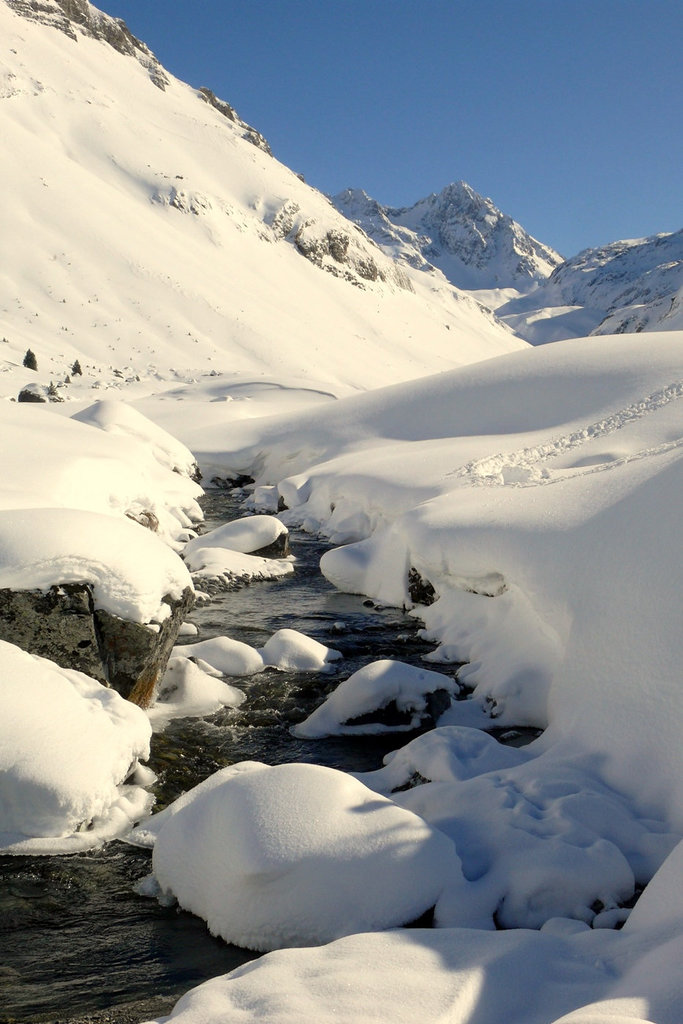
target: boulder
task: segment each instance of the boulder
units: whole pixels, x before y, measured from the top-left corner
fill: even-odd
[[[147,707],[153,698],[157,684],[162,677],[181,624],[194,602],[194,594],[188,586],[178,600],[164,599],[171,611],[161,624],[145,625],[125,620],[94,606],[92,587],[87,582],[52,585],[47,591],[0,589],[0,638],[14,644],[31,653],[50,659],[61,667],[81,671],[116,690],[124,697],[142,707]]]

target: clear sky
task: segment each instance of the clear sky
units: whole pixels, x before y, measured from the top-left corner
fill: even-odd
[[[146,42],[170,72],[197,87],[207,85],[267,137],[277,157],[327,194],[357,186],[387,205],[406,206],[456,180],[464,179],[541,240],[569,256],[588,246],[683,228],[683,0],[196,0],[96,0],[96,6],[125,20],[133,33]]]

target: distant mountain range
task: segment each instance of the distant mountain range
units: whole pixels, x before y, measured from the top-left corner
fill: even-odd
[[[683,231],[636,240],[619,241],[597,249],[588,249],[567,260],[529,235],[519,224],[463,182],[457,182],[405,209],[383,206],[360,189],[347,189],[331,199],[338,210],[355,222],[393,258],[432,274],[436,267],[456,287],[474,291],[480,300],[494,307],[497,315],[525,340],[536,344],[584,335],[680,329],[683,325]]]
[[[123,381],[186,380],[206,371],[264,375],[285,365],[293,380],[337,394],[424,375],[546,341],[592,333],[663,330],[682,326],[683,233],[614,244],[565,260],[462,181],[401,210],[383,206],[358,189],[327,198],[274,158],[264,137],[208,88],[194,89],[172,76],[122,22],[101,12],[85,0],[0,0],[0,28],[6,51],[0,71],[0,124],[4,144],[0,159],[6,204],[0,246],[0,392],[9,398],[33,371],[20,367],[27,348],[35,350],[46,384],[78,359],[95,387],[119,388]]]

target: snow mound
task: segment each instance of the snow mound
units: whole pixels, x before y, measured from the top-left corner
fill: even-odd
[[[156,461],[166,468],[196,481],[201,477],[193,455],[186,446],[134,408],[120,400],[106,399],[97,402],[74,415],[73,419],[99,428],[106,432],[140,442],[148,447]]]
[[[302,738],[318,738],[331,735],[373,734],[394,731],[409,731],[418,729],[429,712],[429,695],[441,690],[453,696],[459,692],[459,685],[444,674],[385,659],[363,667],[339,685],[329,697],[303,722],[293,727],[293,734]],[[386,708],[392,704],[402,719],[395,724],[387,724],[377,721],[352,721]]]
[[[87,424],[52,413],[43,406],[30,406],[4,402],[0,406],[0,426],[3,442],[0,448],[0,476],[4,483],[0,495],[0,508],[63,507],[101,513],[121,518],[127,515],[154,526],[159,536],[176,549],[189,538],[188,529],[204,518],[196,499],[203,493],[197,483],[161,464],[154,454],[155,448],[143,438],[157,429],[146,419],[139,427],[140,438],[127,433],[98,430]],[[113,403],[120,414],[120,403]]]
[[[242,691],[210,675],[199,666],[185,657],[174,656],[170,659],[154,704],[146,711],[156,731],[162,729],[174,718],[208,715],[224,706],[237,707],[246,699]]]
[[[277,631],[260,651],[265,666],[275,668],[282,671],[310,671],[331,672],[335,671],[334,663],[342,658],[341,653],[326,646],[298,631],[286,628]]]
[[[32,656],[0,640],[0,851],[18,854],[57,854],[89,849],[128,830],[132,822],[146,814],[154,799],[131,778],[138,760],[148,758],[151,728],[143,711],[84,674],[60,668],[48,660]]]
[[[432,906],[458,864],[451,842],[436,830],[340,771],[311,765],[290,764],[273,767],[253,765],[238,774],[233,768],[186,794],[183,807],[162,824],[154,848],[153,871],[161,888],[174,894],[181,906],[204,918],[213,934],[250,949],[267,950],[289,945],[316,945],[355,931],[372,931],[399,925],[415,919]]]
[[[192,659],[199,659],[209,665],[223,675],[232,676],[249,676],[263,671],[264,663],[262,656],[258,651],[247,644],[225,636],[219,636],[193,644],[179,645],[173,648],[173,656]]]
[[[272,580],[291,574],[294,570],[292,563],[285,559],[272,559],[239,552],[210,544],[203,544],[204,537],[199,537],[193,544],[191,551],[184,550],[183,555],[192,575],[205,584],[210,580],[226,586],[248,583],[259,580]]]
[[[214,547],[244,553],[253,553],[269,546],[288,533],[287,527],[273,515],[252,515],[227,523],[194,539],[186,545],[185,554],[191,556],[197,549]]]
[[[169,608],[162,598],[179,599],[185,589],[192,586],[190,575],[180,558],[154,534],[127,520],[95,513],[62,508],[50,509],[32,508],[0,511],[0,588],[48,590],[54,584],[84,582],[92,584],[95,606],[121,618],[140,623],[159,622],[168,616]]]

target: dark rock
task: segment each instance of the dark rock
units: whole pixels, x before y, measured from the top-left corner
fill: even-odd
[[[273,542],[249,553],[255,556],[259,556],[267,558],[282,558],[288,556],[291,552],[288,533],[284,532],[279,535]]]
[[[103,683],[107,682],[100,654],[94,619],[94,610],[91,587],[83,583],[72,583],[51,587],[47,592],[0,589],[0,638],[34,654],[49,658],[62,667],[71,668],[84,672]]]
[[[414,605],[431,606],[437,598],[435,590],[431,582],[423,578],[416,568],[410,567],[408,575],[408,589],[411,600]]]
[[[159,524],[157,516],[149,510],[143,510],[139,512],[135,512],[130,511],[126,512],[126,517],[152,531],[153,532],[158,532]]]
[[[47,658],[64,668],[78,670],[117,690],[122,696],[143,707],[147,706],[153,698],[155,688],[164,671],[181,624],[194,602],[194,593],[187,587],[179,601],[164,598],[172,612],[157,628],[124,620],[94,606],[92,589],[89,583],[70,583],[51,586],[47,592],[0,589],[0,639],[12,643],[33,654]]]
[[[237,474],[234,476],[221,477],[217,476],[212,477],[210,482],[212,486],[221,489],[239,489],[255,483],[254,478],[246,474]],[[199,478],[201,480],[201,473]]]
[[[17,402],[31,402],[46,403],[47,399],[44,388],[40,385],[34,384],[29,384],[21,390],[17,398]]]
[[[421,711],[414,709],[399,709],[395,701],[391,701],[382,707],[352,718],[344,722],[344,726],[357,726],[375,724],[379,724],[388,729],[396,728],[404,732],[417,716],[420,722],[414,726],[415,731],[421,731],[435,727],[437,719],[451,706],[452,699],[450,692],[445,689],[439,689],[424,695],[427,706]]]
[[[96,609],[94,618],[107,679],[110,685],[126,698],[142,707],[147,707],[153,698],[156,687],[164,672],[181,624],[194,603],[194,592],[187,587],[179,601],[163,600],[171,607],[171,613],[158,628],[158,632],[148,626],[124,620],[100,609]]]

